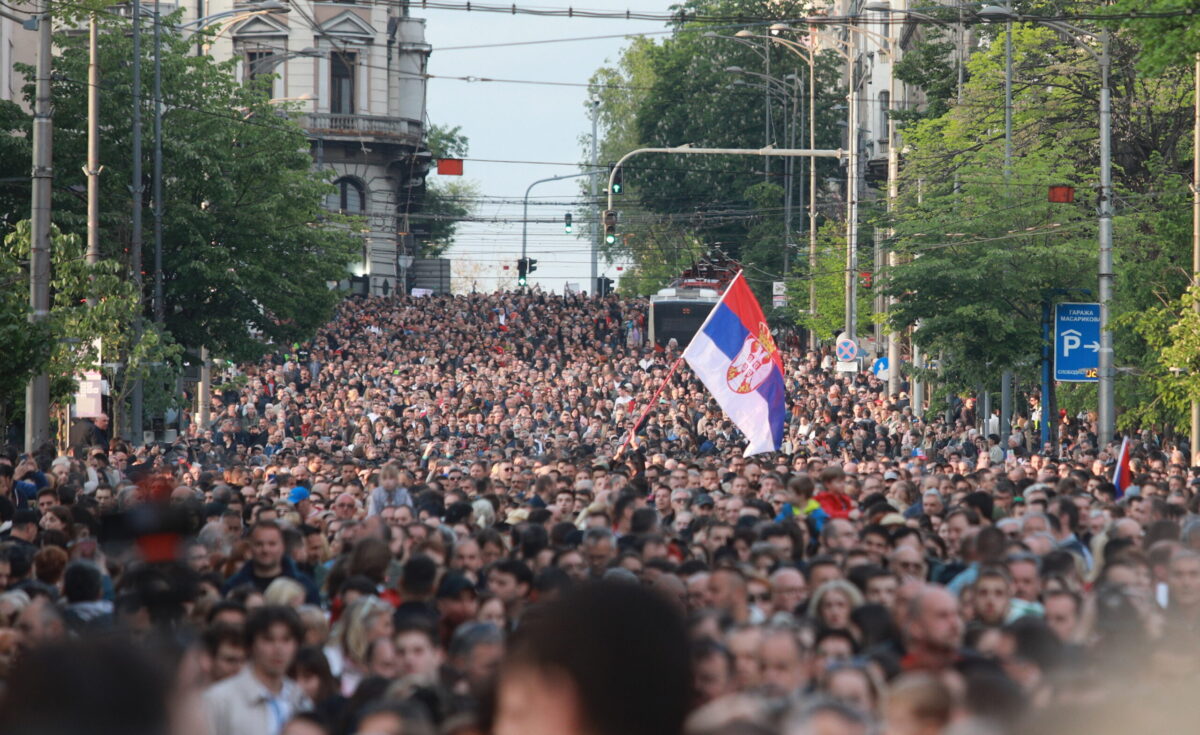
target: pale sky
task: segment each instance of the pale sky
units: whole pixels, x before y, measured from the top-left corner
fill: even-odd
[[[470,159],[552,163],[490,163],[467,159],[464,177],[477,182],[484,201],[475,209],[478,217],[514,220],[509,223],[470,223],[461,225],[455,247],[450,252],[458,288],[464,274],[475,273],[479,291],[492,291],[499,285],[515,286],[517,260],[520,256],[522,201],[526,188],[537,179],[580,172],[576,164],[585,154],[579,137],[590,135],[586,87],[461,81],[433,78],[428,82],[428,114],[430,121],[443,126],[459,125],[470,141]],[[666,27],[657,22],[545,17],[421,9],[414,2],[413,15],[426,18],[426,40],[433,46],[428,72],[436,77],[475,77],[584,84],[598,67],[617,59],[627,40],[622,38],[456,50],[452,47],[660,31]],[[528,225],[528,255],[540,261],[529,282],[560,293],[567,281],[589,290],[589,243],[564,231],[562,219],[579,193],[580,178],[537,185],[530,194],[530,218],[554,219],[553,223]],[[666,12],[671,4],[664,0],[588,0],[588,9]],[[616,279],[621,273],[601,262],[600,272]],[[554,8],[571,5],[565,0]]]

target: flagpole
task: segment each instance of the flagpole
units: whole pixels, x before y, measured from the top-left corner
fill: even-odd
[[[682,354],[674,361],[660,385],[646,406],[641,415],[631,428],[625,441],[614,455],[614,459],[621,456],[634,437],[638,426],[644,421],[680,364],[684,359]]]

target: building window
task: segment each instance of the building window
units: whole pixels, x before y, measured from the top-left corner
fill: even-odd
[[[887,140],[888,132],[890,105],[890,94],[887,90],[879,92],[880,116],[880,122],[877,134],[878,140]]]
[[[334,182],[336,190],[328,195],[325,208],[347,214],[362,214],[365,210],[365,198],[362,186],[357,182],[348,178],[341,178]]]
[[[262,50],[246,51],[243,77],[247,86],[255,87],[266,96],[270,96],[271,86],[266,80],[273,71],[275,66],[272,60],[275,52]]]
[[[355,114],[355,79],[356,55],[352,53],[340,52],[334,52],[330,58],[330,90],[331,94],[330,111],[335,114]]]

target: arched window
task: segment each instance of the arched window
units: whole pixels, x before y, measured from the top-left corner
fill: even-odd
[[[326,208],[332,210],[347,214],[362,214],[365,210],[365,198],[362,186],[354,180],[349,178],[340,178],[334,182],[335,191],[329,194],[326,201]]]

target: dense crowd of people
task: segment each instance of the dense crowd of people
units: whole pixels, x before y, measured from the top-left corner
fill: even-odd
[[[906,383],[893,395],[870,371],[838,373],[830,355],[781,332],[789,414],[781,452],[745,458],[741,436],[685,365],[672,373],[680,346],[657,349],[646,341],[646,302],[531,293],[350,299],[315,339],[227,371],[208,411],[175,441],[137,446],[111,435],[106,417],[79,422],[66,449],[0,453],[0,725],[5,733],[288,735],[494,733],[498,735],[861,734],[1183,731],[1198,706],[1188,692],[1200,679],[1200,475],[1187,447],[1145,432],[1134,438],[1132,486],[1118,491],[1111,481],[1118,445],[1098,446],[1091,416],[1056,416],[1052,445],[1041,444],[1037,406],[1005,428],[966,398],[937,413],[912,404]]]

